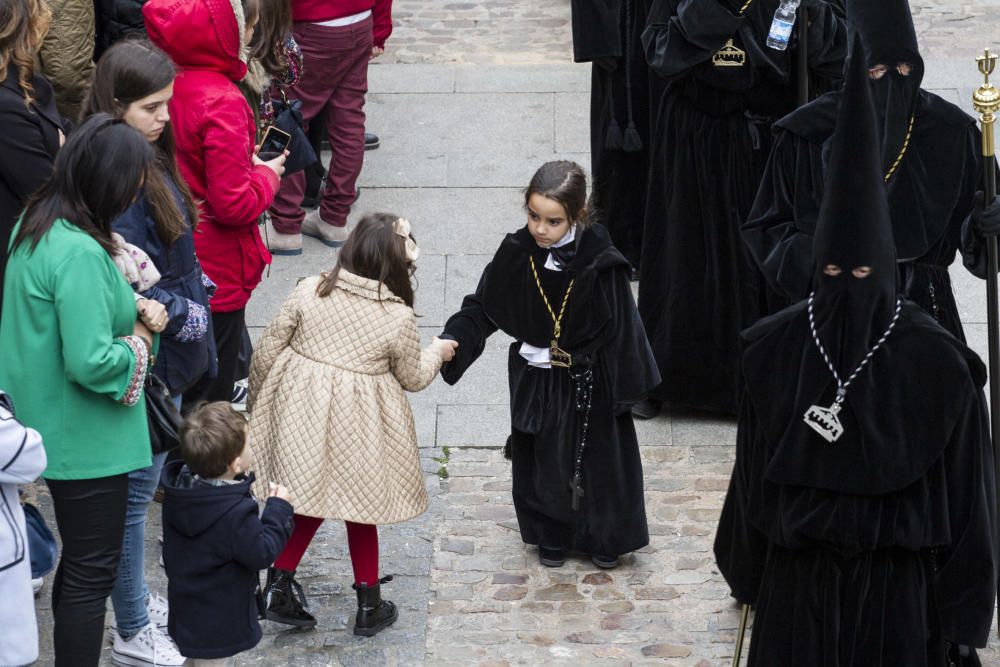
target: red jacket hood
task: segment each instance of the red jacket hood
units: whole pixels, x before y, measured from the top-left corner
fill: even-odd
[[[142,9],[148,36],[160,48],[182,69],[199,69],[219,72],[236,83],[246,75],[247,67],[244,61],[246,48],[243,43],[244,27],[244,16],[240,0],[149,0]]]

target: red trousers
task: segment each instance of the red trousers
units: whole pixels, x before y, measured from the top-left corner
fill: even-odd
[[[347,531],[348,543],[355,579],[355,583],[373,586],[378,583],[378,541],[377,526],[350,522],[345,522]],[[296,570],[305,552],[323,521],[321,518],[295,514],[293,532],[284,549],[274,563],[275,568],[290,571]]]
[[[303,53],[303,74],[299,82],[288,90],[288,98],[301,100],[303,118],[307,124],[325,108],[328,138],[332,153],[320,207],[320,216],[323,221],[334,226],[345,226],[351,205],[356,197],[356,182],[363,164],[365,120],[364,105],[368,88],[367,73],[373,42],[371,17],[353,25],[331,27],[302,22],[295,24],[293,34]],[[300,171],[283,178],[270,210],[274,227],[279,233],[298,234],[305,215],[301,208],[306,181],[304,172]]]

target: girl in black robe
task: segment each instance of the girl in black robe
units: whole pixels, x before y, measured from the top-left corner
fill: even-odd
[[[790,82],[794,49],[779,52],[764,45],[779,0],[654,0],[642,39],[649,67],[668,83],[655,117],[640,273],[639,309],[664,382],[636,412],[645,418],[655,415],[661,401],[697,408],[735,414],[738,398],[738,331],[756,321],[763,311],[764,282],[738,233],[754,199],[769,149],[771,123],[795,107],[795,88]],[[809,10],[809,72],[822,79],[840,79],[846,39],[843,24],[828,4],[814,1]]]
[[[655,106],[663,87],[658,77],[650,77],[641,40],[651,0],[572,0],[572,15],[574,61],[592,63],[590,123],[591,162],[593,181],[592,202],[596,219],[607,228],[613,243],[632,264],[634,276],[640,261],[649,163],[649,137],[651,109]]]
[[[972,647],[985,647],[990,630],[997,578],[994,460],[983,390],[986,369],[976,355],[898,291],[893,240],[864,56],[858,44],[853,53],[830,159],[830,174],[815,233],[814,293],[808,299],[765,319],[743,333],[745,392],[740,414],[736,460],[715,543],[716,560],[736,599],[756,607],[748,665],[772,667],[937,667],[979,664]]]
[[[540,561],[546,566],[562,566],[567,551],[577,550],[591,555],[598,567],[615,567],[618,557],[648,544],[641,460],[629,407],[660,381],[629,288],[629,266],[602,226],[588,224],[586,206],[586,178],[581,168],[573,162],[549,162],[537,171],[524,195],[529,224],[506,237],[482,275],[475,293],[466,297],[460,310],[448,320],[442,337],[460,341],[454,360],[442,366],[442,377],[453,385],[482,353],[487,338],[499,329],[515,339],[509,349],[509,377],[512,430],[509,445],[513,479],[513,498],[523,542],[539,546]],[[550,363],[563,360],[572,364],[567,368]]]
[[[907,0],[849,0],[848,13],[851,30],[861,36],[876,106],[878,142],[892,220],[901,282],[905,294],[961,340],[965,338],[947,269],[961,248],[968,268],[979,277],[985,277],[984,248],[973,225],[967,224],[977,188],[982,181],[980,134],[972,118],[954,105],[920,88],[924,69]],[[754,205],[742,233],[772,288],[782,296],[772,311],[803,298],[809,292],[812,275],[812,244],[840,96],[840,91],[828,93],[777,121],[773,148]]]

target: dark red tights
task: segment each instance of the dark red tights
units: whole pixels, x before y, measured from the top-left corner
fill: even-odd
[[[346,524],[348,543],[356,584],[364,583],[373,587],[378,581],[378,534],[376,525],[348,522]],[[274,567],[283,570],[292,571],[296,570],[305,552],[323,521],[323,518],[294,514],[294,530],[284,549],[274,563]]]

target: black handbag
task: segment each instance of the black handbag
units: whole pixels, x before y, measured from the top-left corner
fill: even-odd
[[[173,400],[169,390],[162,380],[150,372],[146,376],[145,389],[148,425],[152,452],[155,455],[172,450],[179,445],[179,429],[183,419]]]
[[[279,98],[272,98],[271,103],[274,114],[272,124],[292,136],[287,148],[289,154],[285,164],[285,175],[303,170],[317,162],[318,158],[312,146],[304,129],[304,122],[301,110],[301,102],[297,100],[289,100],[283,89]]]

